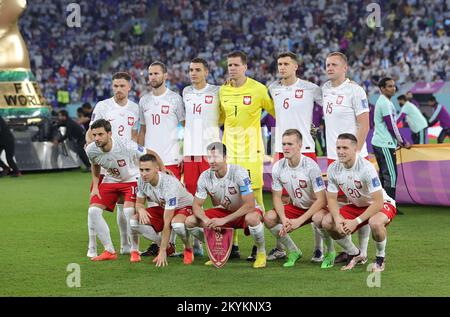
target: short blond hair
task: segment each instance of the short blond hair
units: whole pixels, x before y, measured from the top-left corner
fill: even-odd
[[[334,56],[338,56],[339,57],[343,60],[346,65],[348,65],[348,60],[345,54],[344,54],[340,52],[333,52],[329,54],[328,54],[327,58]]]

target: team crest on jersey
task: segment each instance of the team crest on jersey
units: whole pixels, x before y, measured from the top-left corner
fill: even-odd
[[[345,96],[340,95],[337,97],[336,104],[342,104],[344,97]]]
[[[299,184],[300,188],[306,188],[307,187],[307,183],[306,180],[299,180]]]
[[[169,112],[169,106],[167,105],[162,105],[161,108],[161,113],[164,114],[168,114]]]
[[[302,89],[297,89],[295,92],[295,98],[302,99],[300,98],[304,98],[303,97],[304,90]]]
[[[252,100],[251,96],[244,96],[243,99],[243,104],[246,105],[250,105],[251,103],[251,98]]]
[[[354,184],[357,189],[361,189],[362,188],[362,184],[361,181],[355,180],[354,179]]]
[[[205,96],[205,103],[208,104],[212,104],[213,102],[213,96]]]
[[[232,196],[233,195],[237,194],[237,191],[235,187],[228,187],[229,192]]]
[[[134,124],[134,117],[128,117],[128,124],[129,126],[133,126]]]
[[[126,161],[124,160],[117,160],[117,163],[119,167],[125,167],[126,165]]]

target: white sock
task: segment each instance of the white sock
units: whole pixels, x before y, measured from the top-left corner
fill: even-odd
[[[359,249],[354,245],[351,239],[351,235],[347,235],[343,238],[335,241],[344,249],[344,251],[350,255],[355,255],[359,253]]]
[[[257,226],[251,227],[253,226],[248,226],[250,233],[254,239],[255,243],[257,247],[257,253],[266,253],[265,247],[264,230],[264,225],[260,222]]]
[[[376,251],[376,256],[379,257],[385,257],[385,251],[387,240],[387,238],[386,237],[383,241],[379,242],[375,241],[376,247],[377,253]]]
[[[191,228],[187,228],[190,234],[200,241],[204,242],[205,241],[203,228],[199,227],[195,227]]]
[[[92,220],[88,212],[88,235],[89,237],[88,248],[93,250],[97,250],[97,247],[96,234]]]
[[[175,245],[176,243],[176,234],[172,229],[171,234],[169,239],[169,243],[171,243]]]
[[[369,225],[367,223],[366,225],[362,227],[358,230],[359,243],[359,247],[362,256],[367,256],[368,242],[369,242],[370,234],[371,230]]]
[[[315,241],[315,250],[320,250],[323,254],[323,241],[322,236],[320,232],[320,229],[316,227],[316,226],[313,221],[311,224],[313,230]]]
[[[135,208],[131,207],[128,207],[124,209],[124,213],[127,223],[127,231],[128,241],[131,241],[131,245],[134,245],[132,244],[139,246],[139,233],[135,231],[132,231],[131,228],[130,222],[133,217],[135,213]]]
[[[115,253],[115,251],[111,240],[109,227],[108,226],[102,215],[103,210],[97,207],[90,207],[88,211],[88,216],[94,229],[98,236],[104,247],[108,252]]]
[[[324,242],[327,249],[327,253],[334,252],[335,252],[334,243],[334,241],[326,230],[322,228],[323,229],[319,229],[319,231],[322,236]]]
[[[120,244],[121,248],[126,247],[130,245],[130,242],[128,232],[128,226],[126,217],[124,211],[124,205],[122,204],[116,204],[117,218],[117,222],[119,230],[120,236]]]
[[[295,244],[292,239],[288,234],[283,237],[281,237],[280,238],[279,233],[282,227],[282,224],[278,224],[271,228],[270,230],[273,235],[291,252],[294,251],[294,252],[298,252],[299,251],[298,247]]]
[[[132,235],[137,235],[139,238],[139,232],[140,231],[136,230],[139,225],[138,220],[133,218],[131,219],[130,220],[130,229],[132,233]],[[139,239],[132,239],[131,250],[132,251],[138,251],[139,249]]]
[[[276,237],[276,248],[279,250],[284,250],[284,246],[282,242],[281,243],[280,238],[278,234]]]
[[[189,234],[187,231],[184,223],[172,223],[171,225],[174,232],[180,237],[184,244],[185,248],[189,246]]]
[[[139,224],[138,220],[134,219],[131,219],[130,222],[131,230],[141,234],[147,239],[153,241],[159,246],[161,242],[161,236],[154,230],[153,226],[149,225]]]

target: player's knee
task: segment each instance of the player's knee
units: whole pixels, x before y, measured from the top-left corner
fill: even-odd
[[[246,213],[245,219],[246,223],[250,226],[254,226],[258,225],[261,221],[261,217],[259,213],[255,212],[251,212],[247,214]]]
[[[289,204],[290,200],[290,199],[289,195],[283,195],[281,198],[283,205]]]
[[[264,216],[264,221],[265,225],[269,228],[273,227],[275,225],[278,218],[278,217],[275,211],[273,210],[269,210]]]
[[[384,227],[384,223],[378,217],[374,216],[369,219],[369,225],[372,231],[376,231]]]
[[[331,215],[329,214],[324,217],[323,217],[321,225],[323,225],[321,226],[327,230],[328,230],[332,229],[334,221],[333,220]]]
[[[313,215],[312,220],[315,226],[320,229],[321,227],[322,229],[322,221],[324,217],[325,216],[321,213],[317,213]]]
[[[102,209],[96,206],[90,206],[88,210],[88,214],[91,216],[95,216],[99,215],[101,216],[103,211]]]
[[[191,215],[187,217],[185,221],[185,226],[188,228],[193,228],[197,226],[197,221],[195,216],[193,215]]]
[[[185,229],[185,225],[184,223],[176,222],[172,222],[171,226],[172,228],[175,232],[176,233],[183,233],[183,232]]]

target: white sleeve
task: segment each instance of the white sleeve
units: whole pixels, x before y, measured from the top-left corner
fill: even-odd
[[[237,183],[239,187],[240,195],[244,196],[253,192],[251,180],[247,170],[243,168],[239,168],[237,172]]]
[[[373,193],[383,189],[382,188],[380,180],[378,174],[373,166],[367,166],[370,167],[366,169],[363,180],[367,185],[368,191],[369,189],[369,193]]]
[[[104,119],[103,103],[101,101],[96,104],[92,113],[91,120],[89,124],[90,127],[95,121],[100,119]]]
[[[168,186],[165,186],[164,191],[165,208],[163,209],[168,210],[173,210],[177,209],[178,205],[178,187],[176,183],[175,178],[170,177],[166,178],[166,182],[168,182]]]
[[[310,179],[313,185],[313,189],[315,193],[325,190],[325,185],[323,179],[321,175],[321,171],[319,167],[317,166],[313,166],[310,171]]]
[[[200,176],[197,183],[197,187],[196,191],[195,196],[200,199],[206,199],[208,195],[207,193],[206,182],[207,175],[208,171],[204,171]]]
[[[145,125],[144,109],[142,108],[144,108],[144,104],[143,103],[144,97],[142,97],[141,99],[140,97],[139,104],[139,121],[140,125]]]
[[[183,101],[181,97],[179,96],[177,96],[176,105],[176,115],[178,122],[184,121],[185,119],[185,109]]]
[[[279,162],[281,161],[279,161],[275,163],[272,169],[272,190],[275,191],[282,191],[283,187],[280,178],[280,170],[281,168]]]
[[[320,87],[319,86],[315,86],[313,92],[313,96],[314,102],[315,102],[320,105],[324,104],[323,103],[322,91]]]
[[[329,166],[327,172],[328,178],[328,182],[327,191],[331,193],[338,193],[339,189],[338,191],[339,185],[337,179],[334,173],[334,169],[332,167],[335,165],[333,164]]]
[[[368,112],[369,112],[369,108],[367,96],[365,92],[362,87],[355,85],[354,92],[352,100],[352,106],[355,112],[355,115],[358,116],[363,113]]]
[[[139,177],[138,180],[137,192],[136,194],[138,198],[145,198],[146,195],[144,190],[145,184],[141,177]]]
[[[127,152],[132,154],[139,158],[147,153],[146,149],[142,146],[138,144],[134,141],[131,140],[126,143]]]

